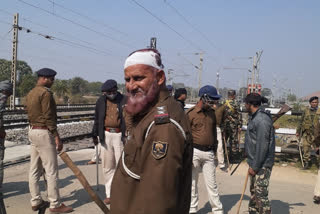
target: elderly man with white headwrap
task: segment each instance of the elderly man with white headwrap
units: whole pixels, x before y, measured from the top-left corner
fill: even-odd
[[[7,80],[0,82],[0,214],[6,214],[6,211],[3,199],[3,188],[2,190],[3,176],[4,173],[3,168],[3,161],[4,157],[5,145],[4,147],[6,133],[4,127],[3,119],[3,115],[5,108],[6,103],[9,96],[12,95],[12,83]]]
[[[125,80],[128,100],[125,109],[130,117],[131,128],[128,135],[122,156],[114,176],[111,188],[111,214],[178,214],[185,214],[189,213],[191,186],[192,146],[192,138],[187,117],[177,102],[170,96],[165,84],[166,80],[160,54],[156,49],[144,49],[133,52],[127,59],[124,66]]]

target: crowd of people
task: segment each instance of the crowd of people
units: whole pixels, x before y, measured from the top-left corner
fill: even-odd
[[[224,214],[223,205],[220,199],[216,176],[215,158],[217,157],[219,169],[225,170],[228,165],[224,158],[235,159],[239,153],[240,131],[243,124],[234,89],[228,92],[228,98],[223,104],[219,101],[221,97],[214,86],[206,85],[199,90],[199,99],[195,106],[185,111],[185,103],[188,91],[184,88],[173,90],[172,86],[166,86],[166,78],[160,54],[156,49],[141,49],[130,54],[124,64],[124,74],[126,95],[119,93],[116,80],[109,79],[101,87],[102,94],[96,102],[94,123],[92,131],[93,140],[98,152],[87,164],[93,164],[101,158],[105,188],[104,204],[110,204],[111,214],[177,214],[198,213],[198,183],[199,173],[202,172],[213,214]],[[73,212],[72,208],[61,203],[58,185],[58,170],[57,155],[63,148],[57,129],[57,118],[56,105],[50,88],[54,82],[56,72],[48,68],[37,70],[38,80],[37,85],[27,94],[26,107],[30,123],[29,134],[31,145],[31,153],[29,183],[32,210],[37,211],[48,208],[54,213],[64,213]],[[271,206],[268,197],[268,189],[275,156],[275,134],[272,117],[261,105],[263,98],[257,93],[250,93],[244,100],[249,116],[245,138],[245,153],[247,158],[250,189],[249,213],[271,213]],[[303,138],[305,168],[310,167],[310,148],[319,149],[320,127],[319,123],[320,113],[318,106],[318,97],[310,99],[311,108],[306,110],[302,117],[302,121],[297,131],[297,135]],[[4,148],[3,144],[5,136],[2,119],[4,104],[7,98],[12,92],[12,85],[8,82],[0,82],[0,150],[1,160],[0,189],[2,185]],[[44,173],[47,179],[48,201],[43,200],[40,194],[39,180]],[[314,203],[320,204],[320,169],[314,195]],[[1,190],[0,195],[0,214],[6,214]],[[229,151],[223,146],[229,143]]]

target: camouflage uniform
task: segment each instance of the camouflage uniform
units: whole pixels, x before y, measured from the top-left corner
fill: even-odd
[[[270,202],[268,198],[268,194],[269,190],[268,191],[270,177],[272,169],[268,168],[263,167],[263,168],[259,170],[257,174],[254,176],[250,176],[250,191],[251,195],[249,203],[249,214],[253,214],[257,213],[262,214],[266,214],[271,213],[271,206]]]
[[[242,128],[242,120],[241,116],[239,103],[235,100],[233,99],[229,99],[225,101],[224,105],[226,106],[225,111],[226,111],[222,127],[222,132],[224,132],[226,142],[229,142],[229,151],[231,155],[231,151],[235,152],[239,149],[238,134],[238,128]]]
[[[297,132],[300,136],[302,140],[303,154],[303,159],[306,164],[310,163],[311,159],[311,151],[312,147],[315,148],[315,144],[314,139],[315,141],[315,135],[314,131],[317,126],[319,126],[320,113],[320,109],[313,110],[309,108],[303,112],[302,116],[301,121],[298,127]]]

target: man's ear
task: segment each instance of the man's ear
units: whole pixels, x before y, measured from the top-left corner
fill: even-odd
[[[165,81],[165,74],[163,70],[159,70],[161,71],[157,71],[156,76],[157,80],[157,84],[159,85],[162,85]]]

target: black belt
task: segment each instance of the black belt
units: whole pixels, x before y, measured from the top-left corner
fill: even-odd
[[[204,151],[210,151],[214,149],[213,146],[214,145],[207,146],[209,145],[202,145],[193,143],[193,147],[199,150]]]

